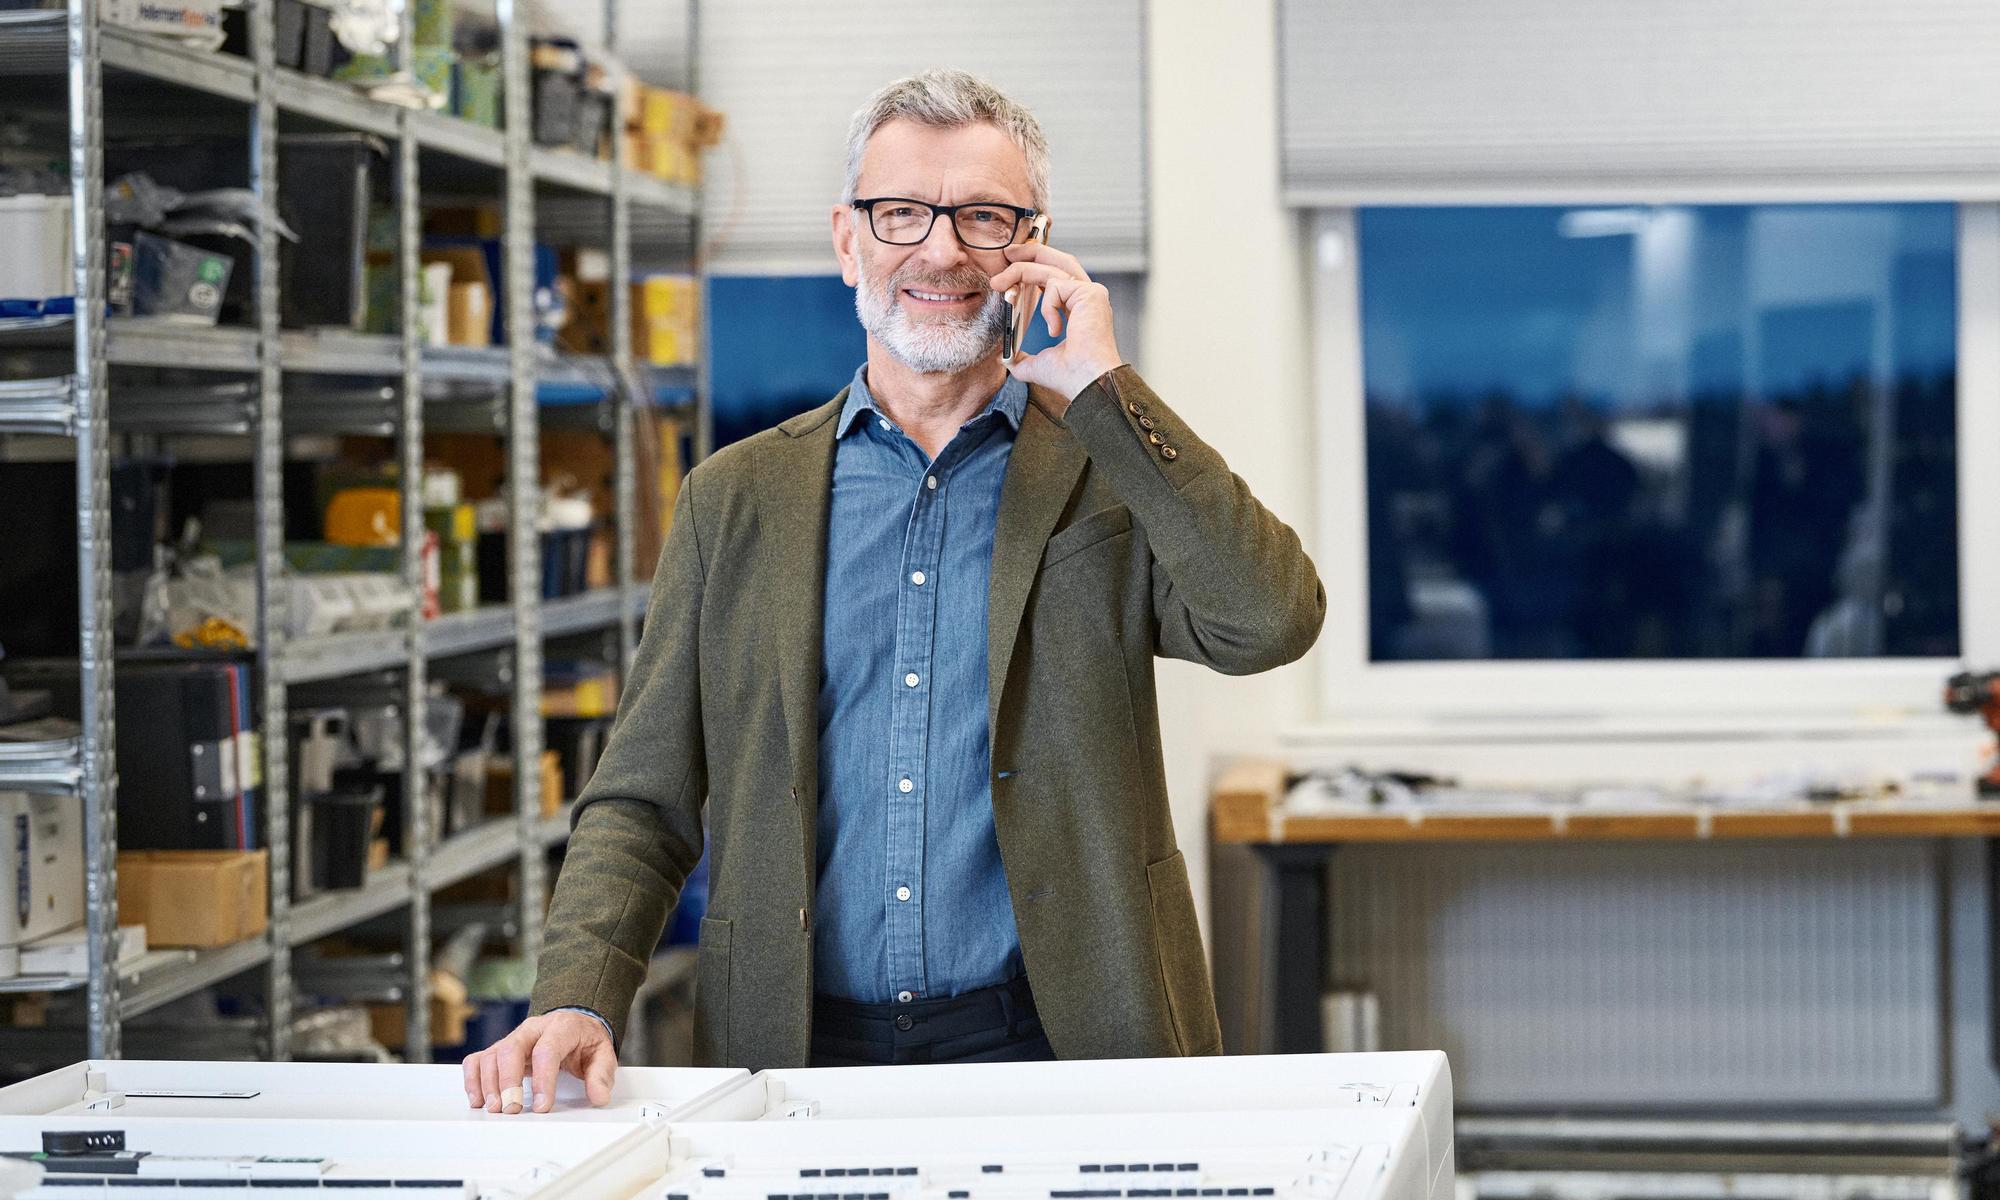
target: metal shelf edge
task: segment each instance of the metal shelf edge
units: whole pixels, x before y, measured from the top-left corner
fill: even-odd
[[[327,892],[293,904],[289,910],[289,941],[292,946],[303,945],[408,903],[412,895],[412,873],[407,863],[393,862],[371,873],[363,888]]]
[[[497,816],[469,830],[452,835],[431,849],[424,873],[424,882],[427,889],[434,891],[511,860],[519,853],[516,821],[510,816]]]
[[[276,102],[281,109],[386,138],[396,138],[400,107],[375,100],[340,82],[310,76],[285,68],[277,68],[274,81]]]
[[[509,352],[505,346],[487,347],[445,346],[425,348],[422,353],[421,372],[426,379],[503,384],[510,381]]]
[[[104,65],[178,86],[188,87],[249,105],[255,95],[255,69],[247,60],[178,46],[141,31],[123,29],[106,22],[99,30],[99,47]]]
[[[620,593],[617,588],[604,588],[576,595],[542,601],[542,633],[545,638],[561,636],[605,627],[616,623],[619,618]]]
[[[280,336],[280,361],[285,372],[395,376],[402,371],[400,339],[392,335],[354,333],[342,330],[290,331]]]
[[[514,616],[511,607],[495,605],[464,612],[445,614],[429,622],[423,630],[422,645],[425,658],[441,658],[505,646],[513,641],[515,634]]]
[[[125,982],[118,1007],[121,1019],[127,1020],[267,962],[272,954],[269,942],[262,935],[231,945],[198,951],[194,962],[165,967],[159,971],[137,976]]]
[[[535,842],[545,848],[554,846],[568,839],[574,807],[574,801],[565,804],[556,815],[540,819],[535,828]]]
[[[624,172],[628,199],[632,203],[661,210],[675,215],[692,216],[697,212],[693,189],[644,172],[628,169]]]
[[[405,665],[408,661],[406,631],[400,629],[326,635],[287,643],[280,653],[281,672],[287,684],[310,682]]]
[[[586,157],[576,151],[534,146],[530,152],[531,171],[536,181],[598,195],[608,195],[612,189],[612,166],[608,161]]]
[[[258,335],[255,330],[232,327],[180,324],[155,318],[129,317],[106,320],[107,360],[114,364],[247,372],[259,369]]]
[[[505,163],[505,136],[502,131],[436,112],[413,113],[412,126],[419,144],[422,148],[496,168],[503,168]]]

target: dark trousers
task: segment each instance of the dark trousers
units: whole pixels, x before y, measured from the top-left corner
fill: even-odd
[[[1025,976],[1010,982],[948,998],[897,1003],[872,1004],[815,996],[810,1066],[825,1067],[931,1063],[1053,1060],[1055,1056],[1044,1032]]]

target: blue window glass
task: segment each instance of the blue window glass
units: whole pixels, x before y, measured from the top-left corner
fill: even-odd
[[[1959,651],[1956,479],[1956,210],[1947,203],[1583,208],[1375,208],[1358,213],[1366,425],[1371,656],[1378,662],[1465,659],[1658,659],[1955,656]]]

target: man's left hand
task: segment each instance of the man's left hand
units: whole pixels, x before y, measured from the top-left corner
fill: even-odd
[[[1109,292],[1103,285],[1093,282],[1075,257],[1042,243],[1021,243],[1004,249],[1009,265],[991,278],[990,287],[1002,293],[1028,284],[1042,287],[1040,310],[1052,337],[1067,334],[1061,342],[1034,355],[1018,355],[1007,367],[1016,378],[1051,389],[1061,396],[1063,409],[1094,380],[1123,363],[1116,345]]]

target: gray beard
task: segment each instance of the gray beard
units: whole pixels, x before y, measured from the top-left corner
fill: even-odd
[[[978,312],[969,317],[914,322],[897,300],[898,291],[907,284],[921,287],[930,281],[894,276],[880,285],[863,269],[855,293],[856,312],[862,327],[901,363],[919,373],[956,373],[965,370],[997,352],[1006,326],[1005,301],[999,292],[989,292]],[[959,284],[938,288],[942,291],[971,291],[975,285]]]

